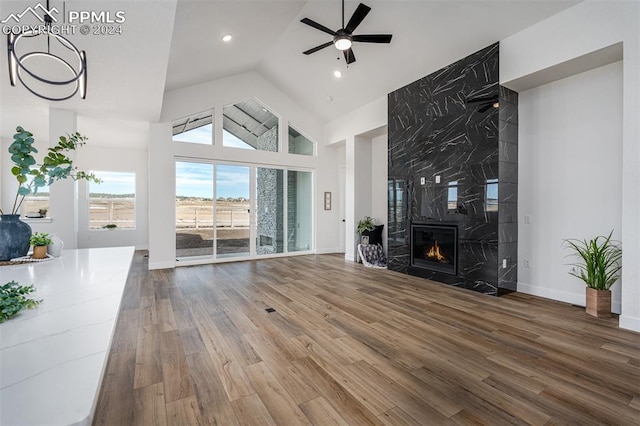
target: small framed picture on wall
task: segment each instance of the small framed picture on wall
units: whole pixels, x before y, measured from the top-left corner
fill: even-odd
[[[332,195],[331,192],[324,192],[324,210],[331,210]]]
[[[369,243],[369,236],[362,236],[361,239],[361,244],[364,245],[368,245]]]

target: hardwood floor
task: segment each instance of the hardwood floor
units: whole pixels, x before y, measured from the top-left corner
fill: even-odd
[[[335,255],[307,256],[148,271],[146,259],[137,251],[129,278],[94,421],[94,425],[316,425],[579,424],[640,424],[640,334],[617,329],[617,319],[597,319],[587,316],[582,308],[518,293],[495,298],[384,270],[368,269]]]

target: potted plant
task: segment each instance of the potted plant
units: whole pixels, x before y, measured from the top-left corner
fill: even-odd
[[[374,225],[373,220],[370,216],[366,216],[362,219],[360,219],[357,225],[357,232],[362,235],[364,231],[371,231],[374,229]]]
[[[70,178],[74,180],[86,179],[96,183],[102,182],[93,174],[89,174],[78,170],[73,166],[73,162],[66,154],[85,144],[87,138],[78,133],[60,137],[58,143],[53,147],[49,148],[41,163],[37,162],[33,155],[39,151],[34,146],[33,134],[18,126],[13,137],[13,142],[8,149],[13,166],[10,171],[17,181],[17,189],[15,198],[9,214],[0,209],[0,262],[23,256],[27,254],[29,247],[29,241],[32,231],[29,225],[19,220],[19,211],[26,195],[37,193],[39,188],[50,185],[59,180]]]
[[[574,268],[570,274],[584,281],[587,286],[586,291],[586,313],[596,317],[609,317],[611,313],[611,294],[610,289],[620,277],[622,253],[619,243],[611,239],[613,231],[607,236],[597,236],[590,240],[566,239],[565,244],[574,252],[570,255],[580,258],[580,262],[572,264]]]
[[[47,246],[53,242],[48,233],[44,232],[36,232],[31,235],[30,239],[30,243],[33,247],[33,253],[32,257],[36,259],[42,259],[47,257]]]

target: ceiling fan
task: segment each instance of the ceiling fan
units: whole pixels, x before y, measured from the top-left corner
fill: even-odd
[[[333,44],[339,50],[343,51],[344,57],[347,64],[350,64],[356,61],[355,56],[351,47],[353,42],[378,43],[390,43],[392,35],[390,34],[353,35],[353,32],[363,20],[370,11],[372,9],[362,3],[359,4],[346,26],[344,23],[344,0],[342,0],[342,28],[336,31],[330,29],[308,18],[301,19],[301,22],[333,36],[333,40],[303,52],[306,55],[312,54]]]

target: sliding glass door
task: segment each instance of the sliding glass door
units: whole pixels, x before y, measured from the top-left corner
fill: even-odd
[[[176,254],[177,258],[186,257],[213,256],[214,223],[213,204],[214,187],[213,182],[213,174],[214,168],[213,164],[196,162],[177,161],[176,166],[176,200],[175,204],[176,216],[175,222],[176,234]]]
[[[313,173],[308,171],[298,171],[240,164],[219,164],[178,160],[176,164],[176,257],[181,260],[200,257],[214,257],[218,259],[251,257],[312,250],[313,244]]]
[[[250,245],[251,206],[250,193],[250,166],[226,165],[221,164],[216,166],[215,180],[216,184],[216,258],[249,256],[251,252]]]

